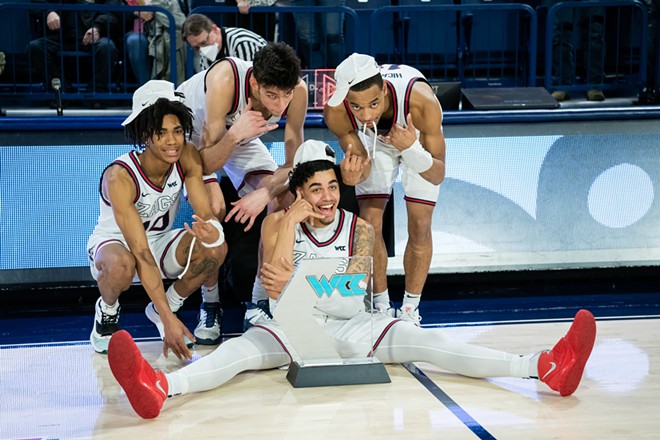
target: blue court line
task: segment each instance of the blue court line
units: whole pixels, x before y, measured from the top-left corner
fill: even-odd
[[[403,364],[406,369],[443,404],[465,425],[480,439],[487,440],[495,440],[495,437],[491,434],[478,422],[473,418],[459,405],[443,391],[423,372],[412,363],[408,362]]]

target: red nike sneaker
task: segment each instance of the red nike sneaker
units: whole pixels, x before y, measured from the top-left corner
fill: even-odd
[[[114,376],[124,390],[131,405],[140,417],[148,419],[157,417],[167,397],[168,383],[164,373],[153,369],[150,365],[142,356],[137,346],[129,333],[124,330],[119,330],[112,335],[108,347],[108,360],[110,368]]]
[[[574,393],[580,382],[584,368],[592,350],[595,341],[596,331],[595,319],[591,312],[583,309],[578,311],[570,328],[566,335],[559,340],[553,349],[542,353],[539,358],[538,365],[539,379],[553,389],[559,392],[563,396],[568,396]]]

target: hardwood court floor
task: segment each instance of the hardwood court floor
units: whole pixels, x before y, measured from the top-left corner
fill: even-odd
[[[243,438],[296,439],[433,438],[456,439],[492,438],[503,439],[588,439],[656,438],[660,429],[660,316],[599,318],[597,341],[580,387],[572,397],[562,398],[537,381],[517,379],[470,379],[445,372],[430,364],[388,365],[391,384],[293,389],[286,379],[284,371],[276,370],[244,373],[213,391],[169,399],[157,420],[142,420],[134,413],[122,391],[110,373],[105,356],[95,354],[87,342],[22,345],[0,345],[0,439],[168,439]],[[551,346],[570,326],[566,319],[548,321],[458,324],[444,328],[453,338],[522,354]],[[182,365],[172,358],[166,360],[160,353],[161,342],[141,339],[139,345],[153,366],[170,371]],[[205,356],[210,348],[196,349],[196,356]]]

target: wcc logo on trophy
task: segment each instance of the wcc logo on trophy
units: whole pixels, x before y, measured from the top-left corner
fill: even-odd
[[[368,293],[366,292],[367,280],[367,274],[363,273],[356,273],[352,274],[338,274],[332,275],[329,279],[323,275],[319,277],[312,275],[307,276],[306,279],[318,297],[321,298],[325,295],[329,298],[335,290],[343,297],[354,296],[364,296]]]

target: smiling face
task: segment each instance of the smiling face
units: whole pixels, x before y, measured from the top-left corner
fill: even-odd
[[[323,219],[314,219],[312,223],[313,227],[321,227],[329,225],[334,221],[340,197],[339,183],[336,175],[333,169],[322,171],[318,171],[304,183],[301,189],[303,198],[312,205],[315,211],[323,215]]]
[[[180,158],[181,152],[185,143],[185,135],[184,130],[177,116],[170,114],[164,115],[161,129],[155,132],[152,136],[146,143],[146,150],[156,158],[169,164],[175,163]]]
[[[387,109],[388,105],[386,89],[386,85],[384,83],[382,88],[375,85],[363,91],[349,91],[346,97],[350,109],[356,119],[369,127],[371,127],[378,122]]]

